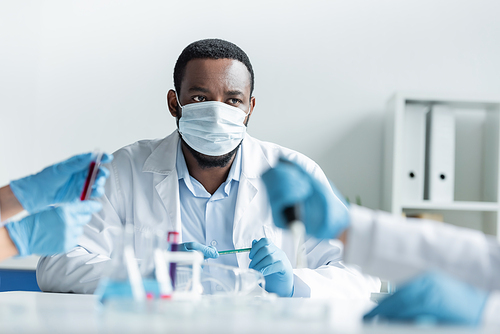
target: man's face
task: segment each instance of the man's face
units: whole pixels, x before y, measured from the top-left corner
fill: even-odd
[[[231,106],[239,108],[244,111],[247,115],[244,121],[245,126],[247,124],[255,104],[255,98],[250,96],[251,84],[251,77],[245,65],[237,60],[229,59],[193,59],[187,63],[185,70],[183,81],[181,83],[179,98],[181,105],[211,101],[216,101],[226,103]],[[231,152],[219,157],[215,157],[207,156],[193,150],[188,146],[190,150],[201,165],[209,164],[205,167],[221,167],[229,162],[236,152],[237,148]],[[177,125],[180,117],[182,117],[182,111],[177,102],[175,93],[172,89],[168,94],[168,103],[171,114],[177,118]]]

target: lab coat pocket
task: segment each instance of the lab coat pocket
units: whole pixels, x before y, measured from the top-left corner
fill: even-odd
[[[271,228],[268,226],[264,225],[264,231],[265,237],[271,239],[274,244],[279,248],[284,251],[286,255],[292,264],[293,268],[296,268],[297,260],[297,252],[303,252],[305,257],[305,250],[300,247],[299,246],[294,239],[289,230],[283,230],[277,227]]]
[[[272,227],[267,225],[263,225],[262,235],[255,238],[257,241],[264,237],[268,239],[279,248],[281,248],[282,239],[281,234],[281,229],[276,227]],[[239,266],[246,269],[251,261],[248,256],[248,253],[240,253],[236,254]],[[258,236],[260,233],[257,233]],[[254,231],[258,232],[258,230]],[[235,247],[238,248],[239,246]]]
[[[263,225],[264,235],[264,237],[270,239],[277,247],[281,249],[282,247],[282,230],[274,226]]]

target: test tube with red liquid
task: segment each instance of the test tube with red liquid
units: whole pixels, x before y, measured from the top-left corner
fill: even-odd
[[[88,173],[84,186],[84,188],[82,192],[80,197],[81,201],[88,200],[91,196],[92,191],[92,187],[94,184],[97,177],[103,154],[102,152],[97,152],[95,160],[91,162],[89,166]]]
[[[179,232],[173,231],[169,231],[168,234],[167,241],[170,245],[170,251],[174,252],[178,251],[179,245],[179,236],[180,236]],[[170,263],[170,276],[173,290],[174,288],[175,290],[176,267],[176,263]]]

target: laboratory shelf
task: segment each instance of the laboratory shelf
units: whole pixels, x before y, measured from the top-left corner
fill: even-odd
[[[429,210],[446,210],[469,211],[496,212],[500,209],[499,203],[493,202],[488,202],[466,201],[456,201],[449,203],[442,203],[436,202],[424,201],[419,203],[414,203],[402,204],[402,209]]]
[[[500,96],[470,96],[412,92],[396,92],[388,102],[385,123],[385,128],[382,209],[399,216],[404,213],[417,214],[433,213],[442,215],[444,222],[480,230],[488,234],[495,235],[500,242]],[[409,188],[406,179],[409,175],[406,164],[414,148],[407,146],[405,134],[410,133],[418,128],[419,124],[409,122],[409,112],[419,106],[431,111],[434,105],[445,105],[454,111],[455,150],[453,202],[441,202],[415,198],[420,196],[420,188]],[[410,191],[419,191],[418,196],[408,196]],[[425,129],[427,142],[429,130]]]

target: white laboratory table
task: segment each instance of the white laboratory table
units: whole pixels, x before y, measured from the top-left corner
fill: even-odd
[[[282,311],[280,316],[262,315],[257,318],[245,312],[244,307],[239,311],[233,310],[232,312],[212,310],[209,314],[197,314],[183,315],[179,313],[174,316],[156,313],[102,310],[97,307],[96,298],[92,295],[60,294],[33,292],[2,292],[0,296],[0,333],[111,333],[274,333],[302,333],[306,334],[321,333],[474,333],[492,332],[482,328],[465,328],[399,325],[369,324],[364,326],[360,320],[363,313],[374,305],[370,302],[345,300],[329,301],[328,321],[311,321],[303,319],[298,316],[286,317]],[[313,310],[316,302],[309,299],[285,299],[279,298],[273,302],[277,309],[285,307],[305,307]]]

